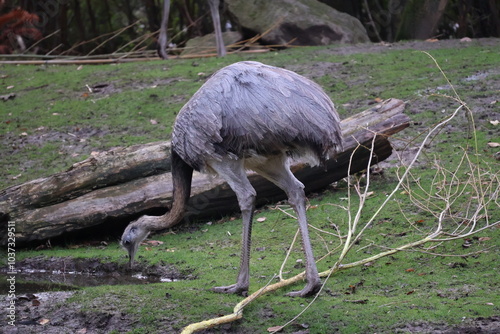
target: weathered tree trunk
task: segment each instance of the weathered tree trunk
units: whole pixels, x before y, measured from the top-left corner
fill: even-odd
[[[96,155],[74,165],[67,171],[12,187],[0,191],[0,244],[7,244],[7,225],[15,225],[16,241],[18,246],[33,241],[50,239],[66,233],[84,229],[108,222],[114,219],[128,219],[153,208],[167,208],[172,195],[172,186],[170,170],[170,145],[167,141],[116,149]],[[366,169],[371,153],[374,157],[372,164],[384,160],[393,152],[387,136],[407,128],[409,119],[403,114],[404,104],[401,100],[390,99],[379,105],[342,121],[341,125],[344,139],[344,151],[327,161],[327,168],[310,167],[298,161],[292,163],[292,170],[305,186],[308,192],[318,190],[348,175],[349,162],[353,153],[350,174]],[[228,185],[219,178],[196,173],[193,177],[192,192],[185,220],[217,216],[238,211],[236,197]],[[284,192],[257,174],[249,173],[249,178],[257,193],[257,204],[261,205],[286,198]],[[375,149],[369,151],[373,141]]]
[[[427,39],[433,36],[446,7],[448,0],[410,0],[406,5],[403,14],[402,14],[400,26],[396,38],[397,40],[406,39]]]

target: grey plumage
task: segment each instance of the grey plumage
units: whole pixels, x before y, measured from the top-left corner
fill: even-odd
[[[328,152],[336,152],[341,144],[340,120],[330,99],[317,84],[302,76],[287,70],[249,61],[245,61],[228,66],[215,73],[198,91],[181,110],[174,125],[172,144],[177,153],[196,170],[205,170],[207,157],[220,160],[227,156],[232,156],[240,159],[252,154],[267,155],[280,153],[286,151],[292,154],[304,155],[304,150],[311,150],[320,163],[324,162]]]
[[[278,186],[286,192],[290,204],[297,214],[306,260],[306,286],[302,290],[289,295],[305,296],[315,293],[321,287],[309,237],[306,215],[306,200],[303,184],[294,177],[289,168],[289,155],[307,156],[313,165],[322,163],[341,148],[340,120],[330,99],[317,84],[293,72],[255,62],[246,61],[233,64],[218,71],[203,85],[180,111],[175,121],[172,138],[172,176],[174,191],[171,210],[163,216],[144,216],[129,224],[123,234],[121,243],[128,251],[131,265],[140,242],[153,230],[161,230],[174,225],[181,220],[189,197],[193,169],[217,174],[226,180],[237,196],[242,215],[243,228],[241,265],[236,284],[214,288],[214,291],[228,293],[245,293],[249,285],[249,264],[252,222],[256,193],[246,175],[245,169],[252,169]]]

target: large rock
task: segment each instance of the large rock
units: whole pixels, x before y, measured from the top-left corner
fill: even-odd
[[[189,55],[195,55],[212,54],[217,53],[216,41],[214,32],[200,37],[196,37],[189,40],[187,42],[183,52],[180,54],[184,56]],[[225,47],[227,47],[238,42],[242,40],[241,33],[234,31],[224,32],[223,31],[222,35]]]
[[[246,38],[250,38],[257,34],[264,34],[260,40],[265,44],[281,45],[285,44],[300,45],[328,45],[336,42],[349,43],[368,42],[369,38],[363,25],[355,18],[347,14],[338,11],[316,0],[225,0],[228,10],[241,27]]]

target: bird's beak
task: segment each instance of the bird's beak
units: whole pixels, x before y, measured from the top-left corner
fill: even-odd
[[[135,247],[131,247],[133,248],[128,249],[129,257],[129,269],[131,269],[133,268],[134,258],[135,258],[135,254],[137,250]]]
[[[122,238],[121,243],[122,247],[128,252],[129,263],[128,265],[129,269],[132,269],[136,252],[137,252],[138,245],[134,244],[129,238]]]

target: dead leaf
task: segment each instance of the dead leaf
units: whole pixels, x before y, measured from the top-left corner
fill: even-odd
[[[438,39],[434,39],[430,38],[430,39],[425,40],[425,42],[431,42],[432,43],[440,41]]]
[[[159,123],[154,119],[150,119],[150,123],[153,125],[157,125]]]
[[[49,319],[43,318],[41,319],[37,322],[41,325],[45,325],[49,323],[50,321]]]
[[[146,240],[148,241],[144,241],[143,244],[154,246],[162,245],[164,242],[157,240]]]
[[[16,96],[16,94],[12,93],[4,95],[2,95],[0,96],[0,100],[6,101],[10,99],[14,99]]]
[[[499,124],[500,122],[500,121],[496,120],[492,121],[488,121],[491,122],[489,123],[495,126]]]
[[[76,70],[79,71],[83,68],[83,65],[79,65],[81,66],[78,66]]]
[[[406,295],[410,295],[414,293],[416,291],[412,290],[408,292],[407,291]]]
[[[492,239],[489,237],[479,237],[478,240],[481,241],[487,241]]]
[[[264,217],[260,217],[256,219],[258,220],[256,221],[261,222],[263,222],[268,218]]]
[[[274,327],[270,327],[266,330],[271,333],[276,332],[278,332],[282,330],[283,328],[283,326],[272,326]]]
[[[14,87],[12,84],[11,86],[7,86],[6,89],[8,90],[14,88]]]
[[[464,243],[462,245],[463,248],[468,248],[472,246],[473,242],[473,240],[469,238],[465,238],[467,239],[464,239]]]
[[[375,167],[370,168],[370,171],[371,175],[375,175],[373,176],[380,175],[384,175],[384,169],[377,166]]]
[[[379,103],[383,101],[383,99],[382,99],[378,97],[373,100],[378,103]]]
[[[19,174],[10,178],[13,180],[16,180],[23,175],[21,174]]]
[[[79,329],[76,333],[77,334],[86,334],[87,332],[87,328],[81,328],[83,329]]]
[[[406,269],[406,272],[415,272],[415,269],[413,268],[408,268],[410,269]]]
[[[495,148],[500,147],[500,143],[494,142],[489,142],[487,145],[490,147]]]
[[[32,299],[32,306],[36,306],[34,307],[40,306],[41,303],[40,302],[38,299],[34,299],[33,301]]]

